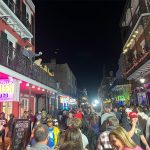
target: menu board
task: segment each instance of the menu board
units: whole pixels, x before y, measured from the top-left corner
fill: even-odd
[[[25,150],[25,148],[29,141],[28,140],[30,139],[31,131],[31,124],[29,120],[27,119],[16,119],[15,122],[13,130],[12,150]]]

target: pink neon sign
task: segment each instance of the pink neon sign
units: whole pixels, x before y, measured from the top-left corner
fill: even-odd
[[[14,81],[11,81],[7,79],[1,79],[0,82],[0,102],[9,101],[13,101],[14,91]]]

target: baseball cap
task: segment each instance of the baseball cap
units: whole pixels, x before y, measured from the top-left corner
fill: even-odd
[[[135,112],[130,112],[129,115],[130,118],[137,118],[137,113]]]
[[[129,108],[126,108],[125,111],[127,113],[129,113],[133,111]]]

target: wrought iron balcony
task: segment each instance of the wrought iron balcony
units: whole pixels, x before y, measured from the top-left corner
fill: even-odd
[[[139,70],[137,75],[135,75],[129,78],[136,79],[138,77],[138,73],[140,75],[141,72],[147,72],[149,68],[148,67],[146,64],[148,61],[149,63],[150,57],[150,51],[144,51],[146,52],[142,54],[138,57],[136,58],[138,59],[132,59],[128,65],[127,67],[126,65],[126,76],[128,77],[132,75],[132,74],[138,70]]]
[[[24,16],[21,12],[19,7],[17,7],[17,5],[11,0],[3,0],[5,3],[9,8],[18,18],[19,20],[20,18],[20,21],[26,26],[24,27],[28,27],[27,28],[32,34],[32,30],[31,32],[32,28],[31,25],[29,21],[26,17],[27,16]]]
[[[134,29],[135,31],[138,26],[138,25],[142,24],[145,25],[147,21],[149,21],[148,17],[150,17],[150,3],[146,0],[128,0],[126,3],[122,18],[121,19],[120,25],[122,33],[123,46],[124,45],[125,45],[133,31]],[[142,18],[144,17],[145,19]]]
[[[14,47],[9,46],[7,42],[1,39],[0,40],[0,55],[1,53],[0,65],[2,65],[15,71],[30,78],[39,82],[49,87],[51,87],[55,89],[57,89],[57,85],[55,79],[54,81],[53,77],[49,76],[47,72],[46,72],[38,66],[33,64],[28,58],[22,55],[22,51],[18,49],[12,48]]]

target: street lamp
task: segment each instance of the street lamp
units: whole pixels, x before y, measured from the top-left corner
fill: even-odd
[[[142,83],[146,82],[145,81],[145,77],[144,79],[143,77],[138,80]]]

